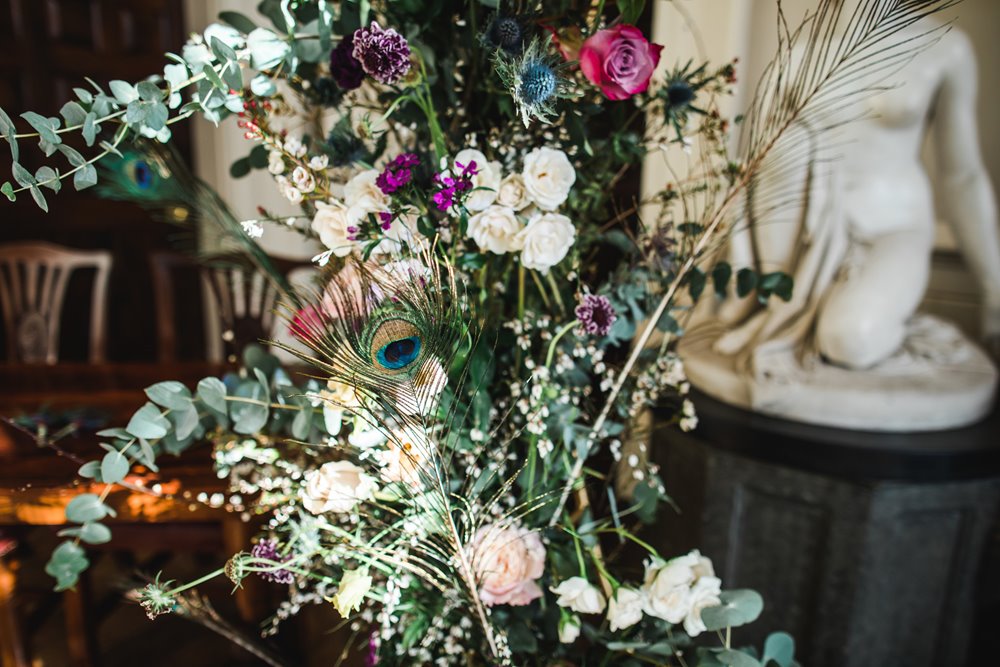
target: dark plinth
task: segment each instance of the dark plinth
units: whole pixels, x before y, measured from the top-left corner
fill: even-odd
[[[668,490],[682,512],[665,518],[663,553],[677,553],[697,546],[713,559],[726,588],[751,587],[763,593],[766,606],[760,621],[735,633],[738,641],[760,645],[767,634],[778,629],[792,632],[798,643],[798,658],[807,667],[959,667],[968,664],[973,627],[990,591],[979,574],[989,575],[988,558],[996,562],[996,521],[1000,504],[1000,410],[978,425],[953,431],[919,434],[878,434],[815,427],[757,415],[695,395],[701,425],[691,435],[665,428],[657,433],[653,446]]]

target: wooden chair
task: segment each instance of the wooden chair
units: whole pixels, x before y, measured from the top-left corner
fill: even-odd
[[[93,363],[104,361],[105,346],[105,320],[108,278],[112,263],[111,253],[104,251],[87,251],[71,249],[45,242],[23,242],[0,245],[0,301],[7,341],[7,356],[10,361],[53,364],[58,361],[61,313],[71,273],[79,269],[92,269],[96,271],[92,286],[89,360]]]
[[[159,358],[162,363],[176,360],[177,345],[175,319],[175,271],[196,270],[200,273],[204,293],[209,295],[215,321],[206,318],[207,358],[219,361],[234,361],[246,345],[268,339],[274,333],[277,316],[275,312],[281,292],[267,277],[252,267],[238,264],[227,258],[208,258],[203,264],[191,257],[169,252],[153,253],[150,259],[156,304]],[[286,276],[298,268],[312,265],[308,262],[272,258],[275,267]],[[221,353],[218,343],[221,338]]]

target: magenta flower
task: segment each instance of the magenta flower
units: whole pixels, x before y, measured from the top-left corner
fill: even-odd
[[[456,176],[450,175],[446,172],[437,173],[434,177],[434,181],[441,189],[433,195],[433,200],[440,211],[446,211],[455,204],[456,197],[472,189],[472,177],[480,172],[476,163],[473,159],[466,166],[456,161],[455,166],[461,170]]]
[[[589,334],[603,336],[607,335],[617,318],[615,311],[611,303],[606,297],[588,294],[583,296],[575,310],[576,317],[585,331]]]
[[[368,28],[359,28],[353,35],[354,44],[352,54],[367,74],[379,82],[386,84],[394,83],[404,76],[410,69],[410,48],[405,38],[393,29],[382,29],[374,20]]]
[[[588,80],[600,87],[603,94],[611,100],[623,100],[647,90],[651,76],[659,62],[662,46],[648,41],[639,29],[634,26],[624,24],[598,31],[584,42],[580,50],[579,59],[581,70]]]
[[[410,153],[404,153],[395,158],[376,179],[376,184],[384,194],[390,195],[407,184],[412,180],[412,169],[420,163],[417,155]]]
[[[354,45],[354,35],[350,34],[345,36],[331,53],[330,60],[331,75],[341,89],[347,91],[357,89],[364,80],[365,72],[361,64],[353,55]]]

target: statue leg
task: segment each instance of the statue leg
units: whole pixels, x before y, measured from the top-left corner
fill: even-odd
[[[933,238],[929,232],[911,230],[884,235],[873,240],[862,265],[834,283],[820,310],[816,332],[818,349],[828,361],[853,369],[864,369],[876,365],[898,350],[905,336],[907,320],[912,316],[923,297],[928,282]]]

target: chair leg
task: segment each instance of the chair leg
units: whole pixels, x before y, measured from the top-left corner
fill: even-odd
[[[31,667],[27,648],[20,630],[15,603],[16,577],[16,567],[11,565],[5,557],[15,548],[16,542],[10,539],[0,538],[0,667]]]
[[[75,588],[63,592],[63,600],[66,624],[67,642],[71,667],[96,667],[98,663],[96,634],[92,619],[93,612],[87,608],[87,602],[90,598],[88,572],[83,572]]]

